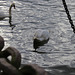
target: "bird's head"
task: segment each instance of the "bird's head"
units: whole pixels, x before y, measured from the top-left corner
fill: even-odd
[[[11,6],[14,7],[15,10],[15,3],[12,3]]]

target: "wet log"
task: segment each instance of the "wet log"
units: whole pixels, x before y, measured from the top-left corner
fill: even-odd
[[[26,64],[22,66],[20,70],[20,72],[24,75],[48,75],[46,71],[42,68],[36,64]]]
[[[3,49],[4,45],[4,40],[2,36],[0,36],[0,51]]]
[[[0,70],[4,73],[1,75],[21,75],[19,71],[14,67],[5,60],[7,59],[1,58],[0,59]]]
[[[7,61],[17,68],[18,69],[20,67],[21,63],[21,55],[18,50],[13,47],[9,47],[7,48],[3,51],[0,52],[0,57],[3,58],[7,59]],[[11,60],[8,60],[8,55],[9,56],[11,56]]]

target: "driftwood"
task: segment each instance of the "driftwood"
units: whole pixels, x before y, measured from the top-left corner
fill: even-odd
[[[11,75],[9,74],[14,75],[47,75],[47,73],[44,69],[40,67],[36,64],[26,64],[21,67],[21,56],[18,50],[12,47],[9,47],[7,48],[3,51],[0,52],[0,75]],[[11,58],[9,61],[8,56],[11,56]]]
[[[16,68],[6,61],[6,59],[2,58],[0,58],[0,70],[3,72],[2,75],[22,75],[20,73]]]
[[[21,55],[17,49],[13,47],[9,47],[4,50],[2,50],[4,46],[4,40],[0,35],[0,75],[47,75],[47,72],[42,68],[35,64],[26,64],[22,66],[21,65]],[[11,56],[11,59],[7,58],[10,56]]]
[[[0,55],[0,57],[6,58],[7,59],[9,63],[10,63],[17,68],[19,68],[21,63],[21,56],[18,50],[12,47],[9,47],[7,48],[3,51],[0,52],[1,57]],[[10,61],[8,60],[8,56],[11,56],[11,60]]]
[[[36,64],[25,64],[25,66],[24,64],[22,68],[21,66],[20,72],[24,75],[48,75],[46,71],[42,68]]]
[[[0,51],[3,49],[4,45],[4,41],[3,37],[0,36]]]
[[[68,18],[70,25],[71,23],[71,29],[72,27],[74,34],[75,32],[75,27],[73,23],[73,21],[69,12],[67,5],[65,0],[62,0],[63,5],[66,13],[67,14],[67,18]]]

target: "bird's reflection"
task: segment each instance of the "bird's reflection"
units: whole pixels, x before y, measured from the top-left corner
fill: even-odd
[[[11,30],[13,30],[15,26],[16,25],[12,24],[12,17],[10,15],[9,20],[10,27],[13,29]]]

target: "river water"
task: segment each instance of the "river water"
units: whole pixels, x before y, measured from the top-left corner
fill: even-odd
[[[75,35],[72,30],[71,26],[67,18],[67,16],[64,10],[63,3],[62,5],[62,0],[0,0],[0,10],[1,10],[6,14],[8,14],[9,7],[12,2],[14,2],[16,6],[16,9],[13,9],[12,7],[12,25],[14,25],[10,27],[9,20],[9,18],[5,18],[4,20],[0,21],[0,35],[4,38],[5,42],[5,46],[4,49],[10,46],[14,47],[19,50],[20,54],[21,52],[22,60],[22,64],[33,63],[31,64],[36,64],[40,65],[40,66],[45,68],[45,70],[49,71],[51,70],[47,67],[58,65],[68,65],[72,67],[74,67],[75,65]],[[46,29],[50,31],[50,39],[48,43],[44,46],[43,46],[36,50],[39,52],[33,52],[33,36],[35,32],[38,29]],[[75,0],[66,0],[67,5],[71,15],[72,19],[75,25]],[[55,75],[57,75],[56,73]]]

